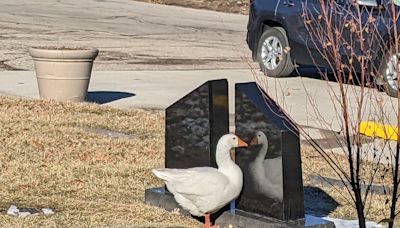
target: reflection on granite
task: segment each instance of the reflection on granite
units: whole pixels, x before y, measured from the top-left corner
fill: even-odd
[[[280,109],[275,102],[262,92],[260,91],[255,83],[236,84],[235,116],[236,128],[236,133],[243,139],[249,141],[255,136],[264,134],[267,140],[266,145],[259,145],[237,150],[236,161],[243,171],[244,177],[244,182],[243,191],[238,203],[238,208],[246,211],[283,220],[292,220],[304,218],[304,210],[302,176],[300,154],[300,144],[298,131],[295,126]],[[256,134],[258,130],[260,134]]]
[[[228,88],[226,80],[209,81],[199,87],[166,109],[166,115],[166,167],[169,168],[186,168],[202,166],[212,166],[216,167],[215,156],[215,150],[218,139],[223,135],[229,132],[228,95]]]
[[[268,138],[265,133],[261,131],[257,131],[254,135],[254,139],[256,139],[259,147],[256,153],[254,153],[255,157],[248,165],[248,169],[251,179],[252,188],[256,194],[278,201],[283,201],[283,192],[282,185],[283,187],[282,166],[282,155],[272,158],[266,156],[270,153],[269,148],[269,143]]]

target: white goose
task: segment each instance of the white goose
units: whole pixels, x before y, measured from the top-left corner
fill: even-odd
[[[176,201],[185,209],[189,211],[192,215],[199,216],[205,216],[205,227],[211,227],[210,217],[210,213],[214,213],[239,196],[243,183],[243,175],[241,170],[230,157],[230,149],[237,147],[245,147],[248,145],[234,134],[228,134],[221,137],[218,142],[216,149],[216,160],[218,169],[210,167],[200,167],[185,169],[153,169],[153,173],[159,178],[164,180],[169,191],[173,194]]]
[[[249,164],[249,171],[253,179],[253,183],[256,191],[260,194],[264,195],[270,198],[276,199],[282,201],[283,197],[282,160],[282,156],[275,158],[269,159],[265,159],[266,155],[268,151],[268,140],[265,134],[261,131],[256,131],[255,135],[250,144],[253,145],[261,145],[259,152],[254,161]]]

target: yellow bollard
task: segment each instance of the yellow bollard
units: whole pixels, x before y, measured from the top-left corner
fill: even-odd
[[[359,129],[360,133],[370,137],[377,137],[388,140],[392,140],[397,141],[398,135],[398,131],[397,127],[390,125],[384,125],[371,121],[360,122],[360,127]]]

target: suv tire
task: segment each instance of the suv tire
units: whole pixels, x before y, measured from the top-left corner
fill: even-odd
[[[290,75],[294,71],[294,66],[290,56],[290,51],[286,50],[289,45],[285,30],[280,27],[267,27],[267,28],[260,37],[257,48],[257,60],[259,64],[261,69],[266,76],[275,77],[285,77]]]
[[[398,97],[398,82],[399,75],[397,75],[397,71],[400,70],[395,66],[398,65],[399,67],[398,56],[393,52],[391,52],[385,56],[384,57],[379,71],[383,78],[384,84],[383,86],[385,91],[389,96],[394,97]]]

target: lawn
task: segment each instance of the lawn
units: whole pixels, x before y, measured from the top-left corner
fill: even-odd
[[[147,112],[138,110],[124,111],[103,107],[93,104],[76,104],[0,97],[0,159],[1,163],[0,186],[0,223],[2,227],[92,227],[107,226],[114,227],[127,225],[137,227],[195,227],[201,225],[197,221],[167,212],[162,209],[148,206],[143,203],[145,187],[160,186],[161,182],[151,175],[151,168],[163,166],[164,143],[163,114],[159,112]],[[50,207],[56,210],[56,215],[46,217],[16,218],[4,214],[11,204],[26,207],[35,207],[39,208]],[[127,137],[113,138],[97,133],[100,129],[105,129],[125,134]]]
[[[135,0],[140,1],[151,3],[170,5],[180,6],[185,7],[199,9],[204,9],[232,13],[248,14],[248,10],[249,6],[248,4],[248,0]]]
[[[120,110],[88,103],[67,103],[37,100],[29,100],[0,96],[0,159],[1,163],[0,186],[0,223],[2,227],[98,227],[102,226],[117,227],[125,226],[140,227],[201,227],[200,223],[190,218],[167,212],[162,209],[144,205],[144,189],[163,184],[150,173],[153,167],[162,167],[164,163],[164,113],[160,111]],[[350,204],[345,201],[343,189],[328,187],[315,188],[309,180],[310,175],[321,174],[325,176],[332,176],[321,158],[312,150],[305,148],[302,152],[304,182],[308,189],[315,189],[319,191],[306,191],[306,199],[315,199],[306,205],[308,211],[319,211],[326,207],[316,208],[323,194],[340,204],[330,212],[330,216],[342,218],[355,218],[355,211]],[[26,218],[16,218],[5,214],[11,203],[23,207],[34,207],[39,208],[50,207],[55,209],[56,214],[48,217],[42,216]],[[387,211],[383,196],[375,196],[372,200],[369,218],[375,221],[382,219]]]

